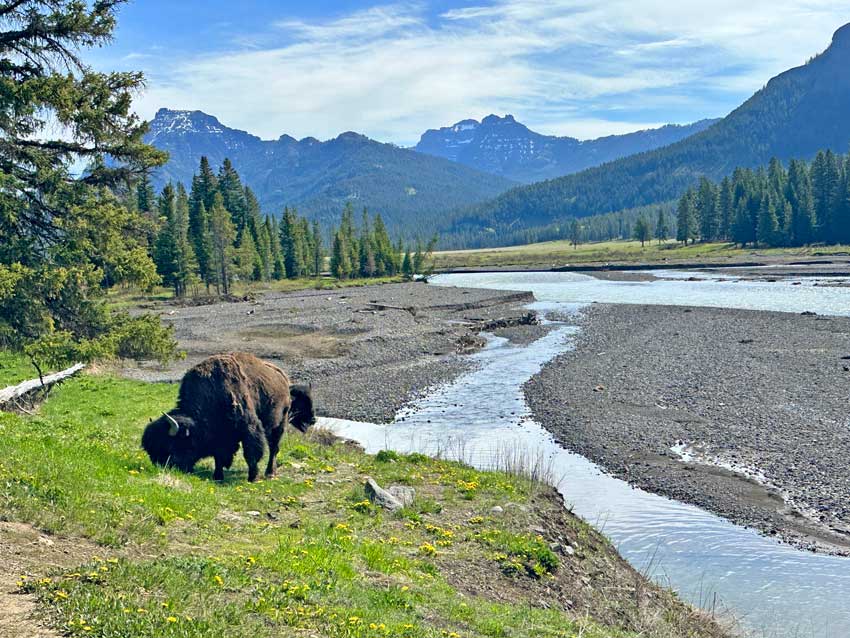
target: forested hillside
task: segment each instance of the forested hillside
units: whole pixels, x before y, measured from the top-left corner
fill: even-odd
[[[542,135],[529,129],[510,115],[503,117],[491,115],[479,122],[475,120],[464,120],[452,126],[426,132],[416,147],[417,151],[445,158],[485,172],[496,174],[519,182],[530,183],[563,176],[627,156],[669,145],[706,129],[719,120],[705,120],[684,126],[672,125],[620,135],[613,135],[591,140]]]
[[[837,31],[829,49],[802,66],[781,74],[730,115],[705,131],[665,148],[616,161],[570,176],[514,189],[488,203],[461,211],[455,215],[448,232],[464,239],[471,245],[491,245],[515,240],[522,229],[548,226],[563,220],[643,206],[676,198],[704,177],[716,180],[730,174],[737,167],[755,167],[767,164],[772,156],[784,161],[795,158],[810,159],[821,149],[844,152],[850,140],[850,24]]]
[[[430,236],[433,232],[435,213],[489,200],[515,184],[501,177],[483,173],[447,160],[376,142],[356,133],[345,133],[327,142],[307,138],[299,141],[285,135],[274,141],[265,141],[248,133],[226,127],[215,118],[204,113],[161,109],[152,122],[145,141],[169,153],[169,162],[154,174],[154,187],[160,188],[170,181],[188,186],[202,155],[213,165],[220,165],[227,157],[239,168],[244,183],[253,190],[263,210],[278,216],[285,206],[297,206],[305,215],[326,225],[337,223],[346,203],[383,214],[389,228],[413,236]]]

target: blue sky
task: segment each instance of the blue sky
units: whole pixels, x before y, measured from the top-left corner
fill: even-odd
[[[326,139],[351,129],[377,139],[411,145],[425,129],[448,125],[465,118],[509,113],[539,132],[588,138],[727,114],[777,73],[799,64],[828,46],[833,31],[850,20],[850,0],[678,0],[455,0],[380,2],[373,0],[312,0],[308,2],[245,0],[134,0],[120,11],[115,43],[88,56],[99,69],[139,69],[147,73],[148,89],[135,101],[138,112],[149,119],[159,107],[202,110],[218,117],[226,125],[274,139],[282,134]]]

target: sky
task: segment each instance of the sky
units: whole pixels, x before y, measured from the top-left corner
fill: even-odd
[[[88,53],[88,60],[99,70],[143,70],[148,88],[135,99],[137,113],[149,120],[159,107],[200,110],[218,117],[223,124],[273,140],[283,134],[328,139],[353,130],[381,141],[413,146],[425,130],[450,125],[460,120],[509,113],[537,132],[586,139],[728,114],[779,72],[799,65],[828,46],[834,31],[850,20],[850,0],[452,0],[381,2],[374,0],[226,0],[132,0],[120,10],[114,43]]]

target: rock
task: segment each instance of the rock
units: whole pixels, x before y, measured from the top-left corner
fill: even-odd
[[[245,512],[248,516],[255,517],[259,517],[261,513],[258,511],[254,510],[250,510]]]
[[[409,486],[393,485],[388,488],[387,491],[406,507],[413,504],[415,497],[415,489]]]
[[[516,503],[510,502],[505,505],[505,509],[516,509],[522,512],[526,513],[530,510],[527,506]]]
[[[504,510],[501,506],[497,505],[493,507],[492,507],[490,511],[491,514],[499,515],[503,513],[505,511]]]
[[[365,492],[370,501],[376,505],[390,511],[397,511],[404,507],[403,503],[397,499],[394,495],[380,487],[371,477],[367,477],[365,484]]]
[[[571,556],[575,554],[575,550],[572,546],[568,545],[567,545],[563,547],[563,552],[567,555]]]

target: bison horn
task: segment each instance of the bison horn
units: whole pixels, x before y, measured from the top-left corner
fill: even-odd
[[[170,423],[169,436],[174,437],[178,434],[179,430],[179,425],[174,418],[167,413],[163,413],[163,415]]]

